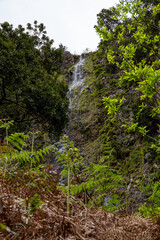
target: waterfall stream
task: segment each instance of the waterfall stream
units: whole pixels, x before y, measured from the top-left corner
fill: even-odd
[[[84,87],[85,73],[84,69],[85,57],[84,59],[81,55],[80,58],[78,62],[75,65],[73,69],[73,73],[71,81],[69,88],[68,94],[69,102],[69,106],[70,110],[77,109],[80,97],[80,93],[81,93]],[[54,160],[53,164],[54,168],[58,170],[58,172],[61,172],[63,168],[58,162]],[[72,124],[72,114],[70,114],[70,121],[69,126],[65,129],[65,133],[69,136],[70,128]],[[63,143],[59,143],[57,146],[58,150],[63,153],[64,149]],[[60,184],[64,184],[64,181],[60,180]],[[77,101],[74,101],[75,100]]]
[[[73,72],[73,78],[71,83],[69,87],[69,93],[68,95],[70,104],[69,107],[71,110],[73,107],[73,100],[74,100],[76,96],[75,96],[76,94],[74,93],[76,88],[77,90],[78,88],[78,93],[82,93],[81,92],[83,89],[83,85],[85,77],[84,70],[84,66],[85,58],[82,58],[82,56],[80,56],[80,60],[78,62],[74,67]]]

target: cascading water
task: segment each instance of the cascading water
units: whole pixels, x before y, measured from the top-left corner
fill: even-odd
[[[81,56],[77,64],[76,63],[73,69],[72,81],[69,87],[68,97],[69,99],[69,106],[70,110],[74,110],[78,108],[79,98],[80,100],[80,94],[82,91],[84,86],[85,74],[84,68],[85,58],[81,58],[83,57]],[[72,118],[73,114],[70,114],[70,119],[68,127],[65,129],[65,133],[69,136],[70,135],[70,131],[72,124]],[[53,165],[55,169],[57,169],[58,172],[61,172],[63,168],[63,166],[60,166],[55,160],[53,164]],[[60,152],[64,152],[64,149],[63,142],[62,142],[58,144],[57,147]],[[60,182],[62,185],[66,183],[66,179],[62,180],[60,180]],[[73,100],[74,100],[76,99],[75,103],[73,105]]]
[[[70,103],[69,108],[72,109],[73,105],[72,103],[74,98],[76,97],[73,90],[78,89],[79,95],[83,89],[83,85],[85,77],[83,76],[85,76],[84,71],[84,66],[85,58],[82,58],[82,56],[80,56],[80,60],[78,62],[74,67],[73,72],[73,78],[72,82],[69,87],[69,95],[68,93],[69,101]]]

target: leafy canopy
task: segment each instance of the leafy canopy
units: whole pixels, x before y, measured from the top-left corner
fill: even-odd
[[[147,128],[139,122],[139,117],[144,111],[144,106],[150,118],[159,118],[160,108],[160,97],[159,93],[160,75],[160,58],[159,43],[160,37],[159,33],[160,29],[160,3],[154,0],[150,6],[147,0],[142,1],[140,0],[133,1],[127,0],[122,0],[115,8],[111,8],[108,10],[102,10],[100,14],[98,14],[98,23],[95,27],[101,39],[101,43],[99,48],[103,49],[108,65],[117,67],[115,68],[122,74],[119,78],[119,86],[124,90],[134,89],[139,97],[139,109],[135,115],[134,113],[135,118],[133,123],[139,125],[139,130]],[[108,97],[104,97],[104,102],[109,114],[117,112],[117,107],[120,108],[126,102],[121,98],[115,94],[112,98]]]
[[[66,94],[68,89],[63,80],[59,82],[58,78],[61,72],[62,60],[62,56],[63,50],[61,46],[57,49],[52,47],[53,41],[48,38],[43,24],[38,24],[36,20],[33,26],[28,23],[26,29],[20,25],[13,30],[13,26],[6,22],[0,25],[0,110],[1,118],[13,119],[18,128],[22,128],[19,130],[24,130],[28,126],[33,124],[40,124],[44,129],[48,129],[57,134],[61,132],[67,120],[68,101]]]

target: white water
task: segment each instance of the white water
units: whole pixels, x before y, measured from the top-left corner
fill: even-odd
[[[73,76],[73,80],[69,88],[70,91],[73,91],[71,90],[79,86],[82,86],[84,80],[83,75],[83,68],[85,59],[84,58],[83,60],[81,55],[79,62],[74,66]]]
[[[69,87],[69,96],[68,94],[70,104],[69,107],[71,110],[72,106],[72,102],[75,97],[74,95],[74,91],[78,86],[79,88],[79,94],[83,89],[84,77],[84,72],[83,68],[84,66],[85,58],[81,58],[83,57],[81,56],[79,61],[78,62],[74,67],[73,72],[73,79],[71,85]]]

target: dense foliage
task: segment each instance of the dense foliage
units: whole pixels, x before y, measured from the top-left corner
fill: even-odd
[[[84,200],[79,196],[74,197],[69,195],[69,192],[78,188],[72,180],[68,186],[60,186],[60,176],[55,166],[48,164],[43,165],[40,161],[45,160],[44,156],[51,150],[57,151],[55,145],[49,146],[38,151],[34,151],[33,144],[33,135],[32,138],[32,149],[27,151],[27,144],[26,139],[30,136],[27,136],[22,133],[13,133],[6,140],[13,145],[4,142],[0,147],[0,157],[2,161],[0,168],[0,237],[3,239],[7,238],[18,239],[35,239],[39,238],[50,239],[68,238],[83,239],[94,239],[101,240],[117,238],[121,240],[128,238],[133,239],[137,238],[144,240],[156,239],[159,235],[159,225],[141,217],[136,215],[120,216],[98,209],[87,209]],[[63,139],[64,153],[60,151],[57,155],[59,159],[65,167],[63,173],[66,171],[72,175],[78,178],[77,173],[79,172],[78,165],[83,161],[80,152],[65,135]],[[117,187],[120,180],[120,176],[115,177],[115,172],[111,173],[108,167],[93,166],[94,171],[86,189],[93,189],[95,185],[99,185],[99,191],[104,190],[103,188],[112,188],[113,184],[112,182],[117,181]],[[62,187],[67,190],[67,198],[58,188]],[[105,180],[111,182],[105,186]],[[98,173],[97,178],[93,179],[94,175]]]
[[[159,50],[160,36],[160,3],[153,1],[151,5],[146,1],[130,1],[124,0],[111,9],[104,9],[97,15],[98,19],[97,25],[95,28],[101,40],[97,51],[87,55],[85,66],[87,73],[83,90],[79,102],[79,111],[77,117],[78,124],[76,133],[76,121],[73,125],[72,135],[76,140],[79,145],[83,147],[83,153],[87,162],[94,162],[104,166],[108,166],[118,171],[126,180],[127,186],[118,190],[124,202],[129,210],[137,210],[139,206],[145,202],[151,206],[149,216],[153,210],[154,212],[158,211],[159,204],[157,201],[159,181],[160,158],[159,151],[159,128],[160,98],[159,94],[160,78],[160,54]],[[144,207],[141,213],[147,210]],[[151,207],[156,204],[156,209]]]
[[[47,238],[54,233],[55,239],[72,235],[79,239],[103,239],[117,237],[121,239],[132,239],[138,236],[138,239],[156,239],[159,235],[160,203],[160,85],[160,3],[156,0],[149,1],[145,0],[123,0],[115,7],[103,10],[97,15],[98,19],[95,28],[100,37],[100,43],[96,52],[86,53],[84,86],[80,89],[78,88],[71,92],[75,95],[73,106],[70,127],[68,133],[82,151],[83,157],[80,150],[65,135],[59,143],[41,149],[35,143],[38,133],[37,128],[42,128],[50,130],[54,133],[60,133],[66,123],[68,102],[66,95],[68,89],[64,83],[64,72],[69,79],[73,72],[73,63],[79,58],[70,54],[62,45],[57,49],[52,48],[52,41],[47,37],[43,24],[38,25],[36,21],[33,28],[29,23],[26,30],[20,26],[15,29],[7,23],[1,24],[0,33],[0,92],[0,113],[3,118],[0,122],[0,128],[5,130],[6,139],[0,149],[0,183],[3,187],[0,197],[0,229],[4,231],[3,235],[7,235],[7,231],[16,238],[18,231],[21,239],[28,239],[31,235],[33,240],[38,236]],[[131,217],[123,224],[118,216],[99,211],[98,221],[95,221],[95,210],[87,210],[87,208],[100,207],[111,212],[126,213],[136,211],[140,214],[157,222],[146,226],[147,220],[143,222],[141,217],[135,217],[136,223],[128,224]],[[46,163],[46,154],[52,152],[58,163],[58,169]],[[13,118],[17,128],[25,129],[25,133],[9,133],[10,128],[13,124]],[[112,229],[106,231],[106,225],[111,218],[117,230],[112,236]],[[11,204],[16,209],[17,217],[16,222],[21,224],[12,223]],[[12,199],[6,200],[5,192],[10,193],[12,188]],[[31,231],[31,225],[36,226],[37,232]],[[32,126],[36,128],[26,134],[27,130]],[[88,212],[91,225],[86,222]],[[77,230],[79,223],[82,227],[82,231]],[[66,196],[61,193],[60,189],[65,192]],[[98,224],[100,222],[96,230],[94,223]],[[63,183],[60,179],[60,174],[63,178]],[[50,222],[46,224],[45,217]]]
[[[56,134],[61,132],[66,122],[67,118],[68,101],[66,94],[68,89],[63,80],[58,78],[62,72],[61,70],[63,61],[63,55],[64,49],[62,45],[57,49],[52,47],[53,41],[48,38],[43,24],[39,24],[35,21],[33,26],[28,24],[26,29],[20,25],[14,29],[13,26],[6,22],[0,25],[0,110],[1,118],[10,119],[14,119],[16,128],[25,130],[29,126],[41,125],[43,129],[47,129]]]
[[[159,34],[160,28],[159,24],[160,18],[160,4],[153,6],[145,5],[140,1],[134,1],[134,3],[130,3],[129,1],[123,1],[115,8],[109,10],[114,14],[113,20],[117,22],[112,31],[106,28],[106,23],[101,17],[98,21],[96,29],[103,41],[99,46],[99,50],[105,58],[106,65],[109,65],[113,73],[121,73],[120,77],[117,78],[116,88],[116,92],[110,96],[109,95],[103,98],[104,103],[108,113],[108,117],[118,121],[117,123],[122,132],[126,132],[130,135],[134,133],[141,142],[146,139],[155,144],[151,145],[153,150],[157,142],[159,126],[159,113],[160,109],[159,104],[159,84],[160,72],[159,68],[160,64],[159,56]]]

